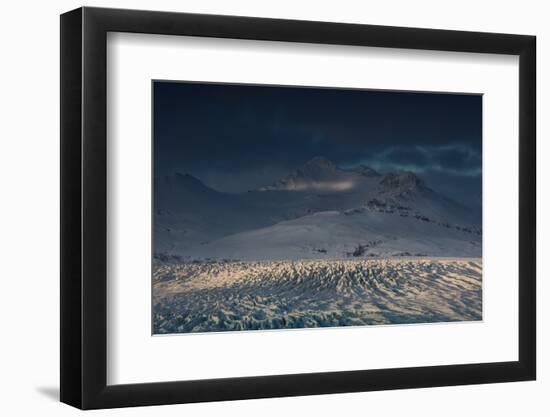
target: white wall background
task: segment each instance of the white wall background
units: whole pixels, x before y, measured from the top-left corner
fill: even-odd
[[[61,0],[54,2],[25,1],[3,3],[0,27],[1,56],[0,121],[0,185],[2,200],[0,207],[0,250],[2,263],[0,301],[2,340],[0,344],[0,409],[3,415],[76,415],[78,411],[58,402],[59,277],[59,167],[59,14],[82,5],[79,1]],[[550,193],[542,189],[550,178],[550,168],[541,164],[550,158],[550,147],[542,141],[548,130],[548,123],[544,118],[550,87],[544,76],[550,57],[550,34],[544,2],[535,0],[513,1],[474,1],[446,2],[425,0],[407,1],[314,1],[194,0],[182,1],[158,0],[88,1],[85,5],[318,20],[530,34],[538,36],[538,94],[539,226],[538,342],[539,352],[538,381],[534,382],[291,398],[99,411],[94,415],[162,416],[166,415],[231,416],[330,415],[352,413],[379,415],[439,416],[492,415],[548,415],[550,408],[546,393],[550,391],[550,362],[547,358],[550,342],[550,304],[544,301],[550,296],[549,267],[541,262],[550,249],[550,220],[540,213],[550,210]]]

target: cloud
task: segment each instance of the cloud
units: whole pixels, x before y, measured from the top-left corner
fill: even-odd
[[[324,192],[331,191],[346,191],[355,188],[356,184],[352,181],[313,181],[313,182],[293,184],[289,184],[285,186],[281,186],[277,187],[278,190],[295,191],[319,191]],[[263,190],[267,190],[274,189],[270,186],[260,188]]]
[[[475,150],[462,144],[448,144],[444,145],[418,146],[411,146],[401,145],[388,147],[378,152],[367,158],[363,158],[358,162],[350,165],[356,166],[362,164],[368,165],[377,170],[384,171],[411,171],[419,174],[428,173],[443,173],[449,175],[464,177],[476,177],[481,175],[482,171],[482,165],[481,154]]]

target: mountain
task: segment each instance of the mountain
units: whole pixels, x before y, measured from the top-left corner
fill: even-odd
[[[360,165],[356,170],[359,174],[365,177],[379,177],[382,175],[372,168],[365,165]]]
[[[405,198],[410,195],[416,193],[427,193],[432,192],[418,176],[411,172],[403,172],[401,173],[390,173],[384,176],[380,182],[380,189],[396,196]]]
[[[178,252],[186,249],[190,246],[244,230],[264,226],[269,223],[255,221],[255,217],[249,217],[245,212],[246,205],[238,195],[219,192],[208,187],[193,175],[176,173],[176,174],[159,178],[154,182],[154,236],[155,252]]]
[[[352,190],[362,183],[365,179],[380,176],[376,171],[366,166],[362,166],[357,170],[342,170],[330,161],[322,157],[315,157],[296,170],[292,173],[271,185],[260,188],[259,191],[293,191],[316,192],[336,192]]]
[[[479,214],[430,189],[423,180],[411,172],[398,172],[382,175],[368,166],[361,166],[355,169],[341,169],[326,158],[316,157],[274,183],[246,193],[234,194],[217,192],[189,174],[177,174],[155,180],[155,253],[168,253],[190,258],[279,259],[303,259],[321,257],[423,255],[440,256],[481,256],[481,231]]]
[[[432,256],[477,257],[481,255],[481,235],[479,229],[452,225],[418,215],[403,216],[401,212],[392,213],[376,210],[358,209],[344,212],[334,211],[319,212],[288,221],[284,221],[268,227],[246,231],[225,237],[189,251],[189,256],[196,258],[208,257],[247,260],[299,259],[360,257],[413,256]]]

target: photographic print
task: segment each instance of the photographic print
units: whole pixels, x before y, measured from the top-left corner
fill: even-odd
[[[482,320],[482,96],[474,94],[393,91],[310,87],[210,83],[154,80],[152,84],[153,102],[153,174],[152,333],[162,334],[473,321]]]

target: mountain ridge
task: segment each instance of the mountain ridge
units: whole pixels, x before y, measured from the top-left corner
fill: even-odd
[[[182,254],[197,257],[232,255],[246,259],[269,258],[269,246],[275,256],[315,256],[314,247],[330,247],[331,256],[345,256],[353,245],[366,245],[371,241],[383,241],[379,248],[387,248],[370,254],[387,255],[410,252],[405,248],[418,246],[418,253],[440,256],[448,251],[476,257],[480,250],[481,230],[480,223],[471,210],[429,188],[423,179],[411,172],[393,172],[382,174],[365,165],[352,169],[342,169],[324,157],[315,157],[272,184],[245,193],[226,193],[212,189],[191,174],[177,174],[155,180],[155,252]],[[330,229],[341,241],[327,244]],[[424,243],[426,236],[430,236],[428,243]]]

